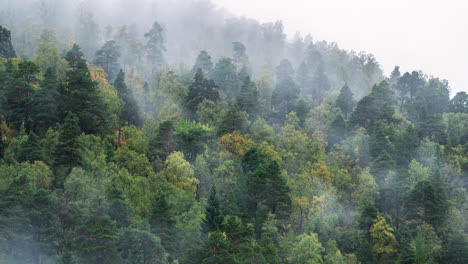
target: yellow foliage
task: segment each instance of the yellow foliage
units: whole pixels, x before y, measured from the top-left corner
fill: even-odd
[[[90,70],[90,76],[92,80],[100,84],[106,84],[108,83],[107,78],[108,74],[102,68],[98,68],[94,69],[95,67],[92,66],[89,68],[93,70]]]
[[[307,164],[307,165],[310,169],[312,175],[319,178],[328,184],[331,184],[332,180],[332,176],[325,162],[326,161],[321,160],[311,165],[309,161]]]
[[[221,146],[230,153],[238,158],[241,158],[248,149],[252,146],[253,142],[250,138],[248,134],[244,135],[243,135],[236,131],[232,132],[233,133],[223,135],[220,139],[219,141]]]

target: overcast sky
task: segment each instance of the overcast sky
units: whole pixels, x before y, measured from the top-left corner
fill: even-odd
[[[386,75],[392,71],[395,65],[399,65],[402,72],[416,70],[423,70],[426,74],[436,76],[449,81],[452,91],[452,96],[459,91],[468,91],[468,1],[460,0],[357,0],[211,0],[218,6],[225,9],[234,14],[258,19],[262,22],[282,20],[289,38],[297,31],[306,34],[310,32],[315,40],[336,41],[340,47],[348,50],[365,51],[374,54],[381,65]]]

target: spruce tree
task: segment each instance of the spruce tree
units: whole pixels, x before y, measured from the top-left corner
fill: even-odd
[[[80,146],[79,136],[81,132],[79,125],[79,119],[74,113],[70,112],[66,116],[65,121],[60,130],[59,139],[59,144],[56,150],[56,163],[59,165],[69,165],[71,166],[79,164],[80,160],[79,150]]]
[[[48,68],[40,85],[40,89],[34,94],[32,102],[32,113],[31,115],[33,123],[33,128],[36,133],[43,134],[47,131],[48,128],[52,126],[59,121],[58,116],[58,104],[57,100],[59,95],[57,81],[55,72],[52,68]]]
[[[213,64],[211,60],[211,56],[209,55],[207,51],[204,50],[200,52],[196,59],[196,61],[193,67],[193,72],[197,72],[199,68],[200,68],[205,75],[206,75],[210,74],[213,69]]]
[[[219,100],[219,95],[218,88],[214,82],[205,78],[203,73],[201,69],[199,68],[196,73],[194,78],[194,82],[189,86],[189,90],[187,95],[185,99],[185,107],[187,111],[189,116],[193,117],[197,110],[200,103],[205,99],[215,102]]]
[[[108,80],[114,80],[118,72],[119,67],[120,49],[114,40],[110,40],[105,43],[100,49],[96,51],[95,58],[93,63],[98,66],[102,68],[108,75]]]
[[[238,105],[240,110],[243,111],[247,112],[249,115],[251,120],[254,120],[259,109],[259,94],[257,89],[255,83],[251,82],[251,81],[250,77],[246,77],[241,88],[240,92],[236,98],[237,105]]]
[[[38,81],[37,75],[39,72],[38,66],[29,61],[24,61],[19,63],[17,70],[14,70],[7,84],[6,90],[7,102],[10,112],[10,121],[18,126],[24,123],[27,129],[29,130],[31,118],[31,100],[34,93],[34,87]]]
[[[163,54],[166,50],[164,43],[163,29],[159,23],[155,21],[152,26],[151,30],[143,35],[148,39],[146,46],[148,50],[148,59],[152,66],[153,70],[160,68],[165,62]]]
[[[337,115],[335,119],[330,126],[328,130],[327,136],[328,146],[332,146],[340,142],[344,139],[346,130],[346,125],[345,121],[341,115]]]
[[[15,51],[11,42],[11,32],[7,29],[3,27],[0,24],[0,57],[2,57],[8,59],[15,57],[16,57],[16,55]]]
[[[344,115],[345,119],[348,119],[348,116],[352,111],[354,107],[355,103],[353,99],[353,95],[349,87],[346,84],[341,88],[340,93],[336,101],[336,102],[337,107],[339,107]]]
[[[122,108],[120,114],[120,121],[121,125],[134,125],[138,126],[140,124],[140,120],[138,106],[131,90],[127,86],[125,82],[125,75],[121,69],[114,82],[114,86],[120,99],[121,99],[123,103]]]
[[[205,210],[204,230],[207,234],[208,233],[215,231],[220,230],[224,220],[224,216],[222,214],[220,210],[220,203],[215,184],[212,184],[210,188],[210,193],[207,204]]]

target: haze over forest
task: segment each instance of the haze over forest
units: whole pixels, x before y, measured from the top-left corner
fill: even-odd
[[[74,0],[0,0],[0,263],[468,263],[468,94],[461,88],[451,91],[450,81],[408,67],[406,59],[385,74],[377,58],[371,53],[341,49],[333,40],[316,39],[313,34],[287,34],[281,21],[266,22],[234,15],[209,1],[181,0]],[[458,84],[468,83],[466,79],[460,81],[460,69],[451,67]]]

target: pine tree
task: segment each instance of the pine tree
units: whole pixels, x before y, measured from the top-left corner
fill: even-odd
[[[257,89],[255,83],[251,82],[250,77],[246,77],[241,88],[240,92],[236,98],[237,105],[238,105],[240,110],[248,113],[252,121],[253,120],[254,120],[259,109],[258,110],[259,104],[259,94]]]
[[[427,249],[427,247],[425,244],[424,237],[422,234],[421,229],[419,226],[417,230],[417,235],[415,241],[415,258],[414,263],[421,264],[428,264],[430,263],[429,258],[430,254]]]
[[[200,52],[196,59],[196,61],[193,67],[193,72],[197,72],[199,68],[200,68],[205,75],[206,75],[210,74],[213,69],[213,64],[211,60],[211,56],[209,55],[207,51],[204,50]]]
[[[10,121],[18,126],[24,123],[27,129],[29,130],[31,110],[31,99],[34,93],[34,89],[33,86],[37,84],[38,80],[37,75],[39,72],[38,66],[29,61],[19,62],[18,69],[13,72],[7,84],[6,91],[7,103],[10,110]]]
[[[80,158],[79,153],[80,145],[79,136],[81,132],[79,125],[79,120],[77,116],[73,113],[69,112],[66,118],[64,123],[61,128],[59,138],[59,144],[56,155],[58,165],[69,165],[71,166],[79,164]]]
[[[220,210],[220,203],[216,188],[216,187],[213,183],[210,188],[210,193],[206,207],[205,212],[204,229],[206,233],[208,233],[216,231],[221,229],[224,220],[224,216],[222,214]]]
[[[332,146],[342,141],[345,137],[346,128],[346,124],[345,121],[341,115],[337,115],[335,119],[330,126],[328,130],[327,136],[328,146]]]
[[[57,101],[59,96],[56,76],[54,70],[49,67],[44,75],[44,79],[40,85],[41,88],[35,93],[32,99],[32,112],[31,116],[33,123],[33,128],[36,133],[43,134],[47,131],[48,128],[52,126],[59,121],[58,116],[58,105]]]
[[[143,35],[148,39],[146,46],[148,50],[148,59],[152,66],[153,70],[160,68],[165,62],[163,54],[166,50],[164,44],[163,29],[159,23],[155,21],[152,26],[151,30]]]
[[[106,113],[103,109],[103,102],[98,90],[97,85],[91,78],[87,68],[86,61],[82,58],[83,54],[78,46],[74,45],[72,49],[67,53],[66,58],[73,70],[67,72],[67,79],[66,84],[61,86],[59,90],[59,112],[63,115],[59,117],[63,120],[68,112],[72,112],[78,117],[81,130],[87,133],[95,133],[103,130],[106,117]]]
[[[276,68],[276,72],[277,80],[280,81],[284,80],[288,78],[292,78],[293,74],[294,74],[294,70],[291,64],[288,59],[283,59],[280,63]]]
[[[230,58],[221,58],[216,64],[213,70],[210,75],[210,77],[215,83],[224,93],[228,102],[231,102],[238,93],[240,88],[240,81],[237,73],[236,66]]]
[[[86,62],[83,58],[83,52],[82,52],[80,47],[76,44],[74,44],[71,50],[67,52],[65,58],[68,62],[69,66],[72,70],[79,70],[87,72],[88,70],[86,63]]]
[[[105,43],[100,49],[96,51],[95,58],[93,63],[98,66],[104,69],[104,70],[108,75],[108,80],[112,80],[116,77],[119,67],[120,49],[114,40],[110,40]]]
[[[242,131],[245,129],[247,120],[240,110],[236,104],[235,104],[230,107],[230,108],[226,110],[221,113],[221,117],[217,130],[217,135],[219,136],[236,131]]]
[[[22,144],[20,153],[18,159],[19,162],[28,161],[32,163],[37,160],[42,160],[43,156],[42,151],[42,149],[39,143],[39,139],[37,135],[33,132],[32,132],[28,135],[28,139]]]
[[[114,82],[114,86],[120,99],[124,102],[120,114],[120,119],[121,125],[134,125],[138,126],[140,124],[140,120],[138,106],[131,90],[127,86],[125,82],[125,75],[121,69]]]
[[[340,93],[336,101],[336,102],[337,107],[339,107],[344,115],[345,119],[348,119],[348,113],[349,115],[352,111],[355,105],[355,103],[353,99],[353,95],[349,87],[346,84],[341,88]]]
[[[11,42],[11,32],[7,29],[1,26],[0,27],[0,57],[2,57],[8,59],[15,57],[16,57],[16,55],[15,51]]]
[[[213,81],[205,78],[203,73],[201,69],[199,68],[196,73],[194,78],[194,82],[189,86],[189,90],[185,100],[185,107],[187,110],[189,115],[193,117],[197,110],[200,103],[205,99],[215,102],[219,100],[219,95],[218,88]]]
[[[330,84],[327,76],[325,75],[324,68],[323,64],[319,64],[313,78],[312,83],[311,95],[312,99],[315,104],[316,105],[320,105],[322,102],[326,94],[330,89]]]

